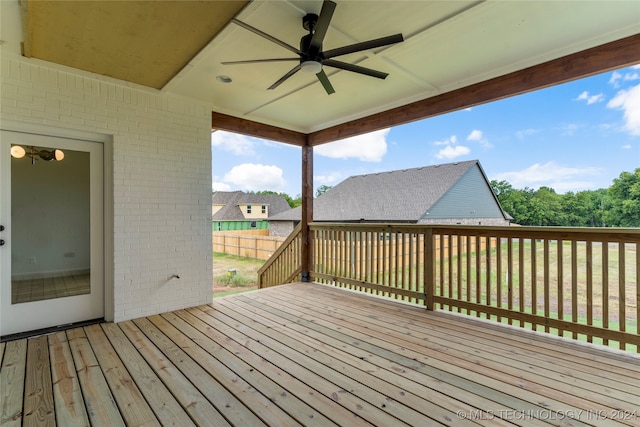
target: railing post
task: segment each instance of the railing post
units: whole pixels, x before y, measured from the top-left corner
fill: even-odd
[[[301,234],[302,239],[301,246],[301,278],[303,282],[308,282],[313,280],[310,275],[312,264],[312,236],[308,225],[313,221],[313,147],[308,145],[302,146],[302,203],[301,208],[302,212],[301,225]]]
[[[435,253],[434,249],[433,232],[433,227],[429,227],[425,230],[424,243],[424,269],[423,286],[425,297],[425,305],[428,310],[434,310],[434,284],[433,280],[434,276],[434,257]]]

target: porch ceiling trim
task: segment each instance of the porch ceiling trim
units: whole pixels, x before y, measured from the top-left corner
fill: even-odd
[[[534,66],[456,90],[335,126],[307,134],[214,112],[212,114],[212,129],[223,130],[300,146],[315,146],[385,128],[403,124],[529,92],[624,67],[640,63],[640,33],[632,36],[585,50]]]

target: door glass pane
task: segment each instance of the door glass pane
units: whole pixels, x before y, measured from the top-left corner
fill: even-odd
[[[86,152],[66,150],[56,152],[56,147],[23,147],[17,150],[12,147],[11,170],[11,195],[12,237],[11,248],[12,304],[84,294],[90,293],[90,155]]]

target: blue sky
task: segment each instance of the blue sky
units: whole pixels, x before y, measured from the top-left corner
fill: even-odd
[[[489,179],[506,180],[516,189],[548,186],[560,193],[606,188],[624,171],[632,172],[640,166],[640,69],[639,65],[452,113],[320,146],[314,149],[314,187],[337,184],[349,176],[467,160],[478,159]],[[301,155],[299,147],[223,132],[212,132],[213,191],[239,190],[248,191],[271,190],[295,196],[301,193]]]

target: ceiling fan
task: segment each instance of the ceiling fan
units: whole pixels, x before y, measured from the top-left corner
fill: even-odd
[[[323,68],[325,66],[341,69],[382,79],[386,78],[389,74],[376,70],[336,60],[331,58],[343,55],[363,51],[404,41],[402,33],[323,51],[322,44],[337,4],[329,0],[324,0],[319,16],[312,13],[306,14],[302,19],[303,28],[310,32],[300,39],[300,50],[260,30],[234,18],[232,22],[291,51],[299,56],[298,58],[279,58],[221,62],[225,65],[283,61],[300,61],[297,65],[268,88],[270,90],[274,89],[300,70],[315,74],[328,94],[336,93]]]

